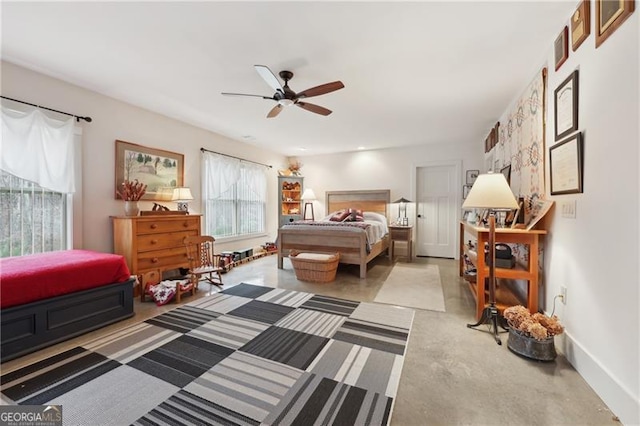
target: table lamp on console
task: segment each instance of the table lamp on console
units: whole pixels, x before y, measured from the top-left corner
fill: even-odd
[[[478,176],[464,202],[462,208],[468,208],[489,209],[489,214],[488,266],[489,270],[489,305],[484,308],[480,320],[474,324],[466,324],[470,329],[486,323],[490,325],[490,330],[493,334],[497,344],[502,343],[498,335],[498,328],[500,319],[496,304],[495,285],[495,215],[496,211],[518,209],[518,204],[503,174],[490,172]],[[483,249],[479,247],[478,252],[479,257]],[[478,282],[477,285],[485,285]]]

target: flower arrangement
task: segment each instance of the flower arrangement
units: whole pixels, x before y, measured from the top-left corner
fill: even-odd
[[[146,192],[147,185],[140,182],[136,179],[137,180],[131,181],[126,180],[120,185],[122,186],[120,190],[116,190],[117,194],[125,201],[139,201]]]
[[[290,160],[288,168],[294,175],[298,175],[300,174],[300,170],[302,166],[302,162],[301,164],[298,160]]]
[[[535,339],[541,341],[553,336],[560,334],[565,330],[559,322],[556,316],[549,317],[541,313],[530,314],[528,309],[521,305],[517,305],[508,308],[504,310],[504,317],[507,321],[510,328],[524,335]]]

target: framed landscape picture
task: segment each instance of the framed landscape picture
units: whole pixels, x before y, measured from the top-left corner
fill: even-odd
[[[146,194],[141,198],[145,200],[162,200],[167,188],[183,187],[184,155],[164,150],[151,148],[123,141],[116,140],[115,149],[116,153],[115,188],[119,188],[125,180],[132,181],[137,180],[147,185]],[[121,199],[119,195],[114,191],[115,199]]]

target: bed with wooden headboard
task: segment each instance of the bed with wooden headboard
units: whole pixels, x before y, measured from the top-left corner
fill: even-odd
[[[306,252],[335,253],[340,252],[340,263],[360,265],[359,272],[360,278],[366,278],[367,263],[389,248],[389,234],[384,235],[377,241],[367,242],[367,235],[364,230],[348,229],[342,227],[320,226],[305,226],[285,225],[278,230],[278,268],[283,269],[283,259],[288,256],[291,250]],[[351,208],[380,214],[388,217],[387,207],[390,201],[390,190],[356,190],[354,191],[327,191],[326,196],[326,206],[329,213]]]

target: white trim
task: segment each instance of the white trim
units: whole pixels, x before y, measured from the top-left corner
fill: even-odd
[[[565,331],[560,337],[559,351],[563,353],[569,362],[591,387],[598,390],[598,395],[612,411],[613,415],[617,416],[623,425],[640,425],[640,399],[619,380],[581,344],[569,333]]]

